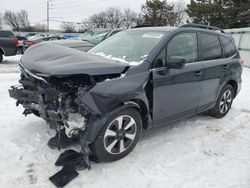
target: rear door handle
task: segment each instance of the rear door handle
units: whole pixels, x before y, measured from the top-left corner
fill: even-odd
[[[202,75],[202,71],[196,71],[195,74],[196,77],[200,77]]]

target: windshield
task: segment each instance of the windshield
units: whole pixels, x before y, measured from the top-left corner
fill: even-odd
[[[137,65],[141,63],[147,56],[149,53],[160,40],[164,34],[164,32],[160,31],[154,31],[134,30],[128,30],[119,33],[105,40],[87,52],[102,56],[112,59],[124,62],[129,63],[132,65]]]
[[[104,39],[108,32],[106,32],[101,34],[95,35],[94,35],[88,39],[89,42],[95,44],[97,44],[104,40]]]
[[[108,32],[107,30],[101,30],[103,31],[93,32],[88,31],[79,36],[78,39],[85,41],[87,41],[94,44],[97,44],[102,41]]]

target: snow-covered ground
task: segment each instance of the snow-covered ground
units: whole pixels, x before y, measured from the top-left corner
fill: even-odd
[[[250,188],[250,69],[244,68],[242,90],[235,100],[231,110],[225,118],[221,119],[216,119],[204,115],[200,115],[172,124],[152,130],[142,137],[133,152],[123,159],[112,163],[92,163],[92,169],[89,171],[80,171],[80,175],[67,185],[70,188],[80,188],[84,187],[89,188],[97,188],[101,187],[106,188],[147,188],[209,188],[213,187],[220,188]],[[54,132],[50,130],[43,120],[31,115],[26,117],[21,114],[23,110],[21,106],[17,108],[13,99],[9,98],[7,90],[10,86],[18,83],[19,73],[10,73],[18,71],[17,64],[18,57],[9,57],[0,67],[0,170],[0,188],[19,187],[23,188],[50,187],[54,187],[47,178],[61,169],[53,165],[60,153],[60,151],[49,149],[46,144],[49,138],[53,136]]]
[[[19,67],[17,66],[18,62],[18,61],[21,57],[21,55],[17,55],[15,56],[5,57],[4,56],[3,61],[4,62],[0,63],[0,73],[8,73],[19,72]]]

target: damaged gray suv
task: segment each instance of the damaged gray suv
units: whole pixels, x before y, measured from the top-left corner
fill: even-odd
[[[241,86],[242,61],[233,39],[217,28],[199,25],[189,24],[178,28],[166,27],[150,27],[130,29],[117,34],[100,43],[86,53],[54,44],[46,44],[42,43],[29,48],[23,56],[20,63],[21,75],[20,86],[14,86],[9,90],[10,96],[17,100],[17,105],[21,104],[24,108],[24,115],[33,114],[44,119],[50,126],[62,134],[62,130],[67,137],[78,140],[82,146],[82,149],[99,161],[114,161],[126,156],[135,146],[141,133],[153,127],[166,124],[171,121],[204,112],[208,112],[215,117],[220,118],[227,114]],[[60,142],[60,134],[57,141]]]

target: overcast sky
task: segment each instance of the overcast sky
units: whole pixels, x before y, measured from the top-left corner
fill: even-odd
[[[58,28],[59,23],[54,21],[66,21],[81,22],[82,19],[87,19],[91,15],[99,12],[111,6],[118,7],[122,9],[125,8],[130,8],[139,13],[142,4],[144,4],[147,0],[50,0],[50,7],[51,5],[50,14],[51,23],[50,21],[50,27],[54,29]],[[4,14],[3,13],[7,10],[16,11],[23,9],[27,10],[29,14],[29,18],[32,24],[37,23],[46,23],[46,13],[47,11],[46,0],[0,0],[0,13]],[[183,3],[187,3],[191,0],[183,0]],[[169,2],[174,2],[177,0],[169,0]]]

